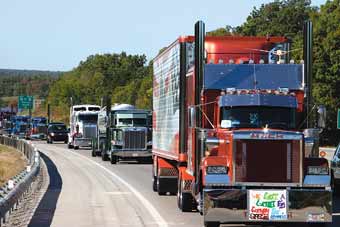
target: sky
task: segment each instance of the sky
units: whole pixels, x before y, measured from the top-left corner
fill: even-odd
[[[173,42],[180,35],[193,34],[195,21],[202,20],[206,23],[206,32],[227,25],[235,26],[242,24],[254,7],[259,7],[261,4],[271,2],[270,0],[239,0],[235,1],[225,0],[170,0],[166,1],[157,0],[37,0],[0,0],[0,68],[11,69],[30,69],[60,71],[67,71],[78,66],[80,61],[84,60],[90,55],[95,54],[127,52],[129,54],[145,54],[149,60],[156,56],[159,50]],[[312,0],[312,4],[318,6],[327,0]]]

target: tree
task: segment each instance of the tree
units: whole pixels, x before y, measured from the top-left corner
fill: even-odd
[[[325,143],[334,145],[339,142],[340,135],[339,130],[336,129],[337,110],[340,106],[340,59],[340,0],[335,0],[333,1],[327,1],[325,5],[322,6],[320,12],[313,13],[311,16],[314,26],[314,81],[313,94],[315,98],[315,102],[318,104],[324,104],[327,108],[328,115],[327,120],[327,129],[324,133],[324,137],[328,139]]]

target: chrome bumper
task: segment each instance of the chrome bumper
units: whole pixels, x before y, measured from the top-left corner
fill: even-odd
[[[75,138],[74,141],[74,146],[83,147],[91,147],[92,145],[92,139],[86,138]]]
[[[112,151],[111,151],[113,155],[121,157],[130,157],[134,158],[143,157],[151,157],[152,155],[152,153],[150,149],[146,150],[132,150],[116,149],[112,149]]]
[[[273,222],[308,222],[312,223],[323,222],[332,222],[332,190],[327,191],[322,189],[305,189],[293,189],[287,190],[287,219],[278,221],[268,220],[250,220],[248,204],[248,198],[249,190],[245,189],[204,189],[204,221],[207,222],[234,223],[250,223]]]

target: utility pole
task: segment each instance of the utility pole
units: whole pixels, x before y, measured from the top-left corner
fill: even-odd
[[[48,123],[49,124],[51,120],[51,113],[50,109],[50,105],[48,102],[47,109]]]

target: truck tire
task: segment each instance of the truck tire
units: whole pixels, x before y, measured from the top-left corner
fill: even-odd
[[[111,164],[116,164],[118,160],[118,157],[114,155],[111,154],[110,160]]]
[[[96,157],[96,151],[94,149],[96,148],[93,148],[91,153],[92,157]]]
[[[73,145],[69,144],[68,145],[68,149],[72,149],[73,147]]]
[[[184,193],[182,189],[183,181],[181,176],[179,176],[178,179],[178,185],[177,200],[178,208],[183,212],[193,212],[191,211],[195,208],[194,205],[194,201],[195,203],[193,196],[192,197],[191,193]]]
[[[219,227],[220,225],[220,223],[218,222],[204,222],[204,226],[207,227]]]
[[[105,154],[102,150],[101,152],[101,157],[102,161],[108,161],[108,157],[107,154]]]
[[[79,146],[74,146],[74,150],[78,150],[79,148]]]

